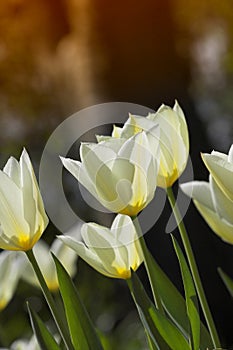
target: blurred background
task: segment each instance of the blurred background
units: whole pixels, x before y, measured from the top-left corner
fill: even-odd
[[[185,113],[190,131],[192,161],[196,179],[207,180],[207,173],[200,159],[200,151],[210,152],[213,148],[227,153],[233,138],[233,14],[231,1],[203,0],[146,0],[142,1],[124,0],[113,1],[101,0],[3,0],[0,4],[0,162],[2,167],[10,155],[19,156],[23,146],[27,147],[37,172],[42,151],[49,136],[60,123],[72,114],[85,107],[104,102],[116,101],[137,103],[155,109],[164,103],[172,106],[177,98]],[[145,339],[125,283],[104,278],[79,261],[76,282],[92,316],[105,338],[106,349],[147,349]],[[218,265],[233,277],[233,248],[216,238],[192,206],[185,219],[213,314],[224,346],[229,348],[233,343],[233,304],[216,271]],[[39,292],[21,283],[15,298],[0,315],[2,345],[7,346],[23,333],[29,336],[30,328],[25,303],[26,299],[42,298]],[[169,237],[163,233],[169,213],[167,209],[151,232],[146,235],[146,239],[158,261],[180,289],[181,288],[179,272]],[[51,225],[45,238],[49,241],[58,233]],[[144,279],[143,268],[141,274]]]

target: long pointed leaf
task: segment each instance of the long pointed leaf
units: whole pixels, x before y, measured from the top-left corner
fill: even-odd
[[[196,292],[192,277],[182,251],[178,243],[172,235],[173,244],[179,261],[183,282],[185,293],[187,312],[189,320],[191,331],[190,339],[191,345],[191,349],[195,350],[199,350],[200,340],[200,319],[198,311],[198,307],[197,298]]]
[[[145,328],[145,331],[147,338],[148,345],[150,350],[159,350],[158,346],[155,344],[153,340],[150,336],[147,330]]]
[[[164,307],[166,311],[177,326],[181,329],[184,334],[188,335],[189,329],[188,317],[186,310],[186,304],[184,298],[160,267],[154,258],[151,254],[148,249],[144,253],[145,258],[150,269],[151,277],[156,286]],[[201,321],[201,332],[200,349],[206,350],[208,348],[212,349],[212,343],[211,338],[206,328]]]
[[[58,345],[55,340],[42,321],[38,315],[30,308],[30,307],[28,303],[28,309],[32,326],[34,333],[36,336],[38,342],[42,350],[61,350],[61,349]]]
[[[70,331],[71,337],[75,350],[103,350],[103,348],[98,337],[94,327],[85,307],[69,275],[58,259],[53,255],[56,266],[60,290],[64,304],[68,323]]]
[[[132,279],[131,277],[132,285],[131,289],[136,302],[147,322],[148,326],[148,330],[151,337],[156,339],[157,331],[167,344],[167,348],[174,350],[189,350],[189,346],[187,341],[179,329],[163,314],[156,308],[147,295],[142,284],[136,274],[137,273],[132,273]],[[160,348],[164,350],[164,345]],[[154,332],[156,328],[156,333]]]

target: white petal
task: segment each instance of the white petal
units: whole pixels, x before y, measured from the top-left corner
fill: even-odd
[[[212,194],[215,210],[221,218],[223,218],[230,223],[233,224],[233,201],[232,201],[226,196],[225,195],[218,186],[212,176],[210,174],[210,186]]]
[[[81,162],[67,158],[61,157],[60,158],[65,168],[82,184],[92,195],[96,197],[97,196],[95,188],[91,180],[85,170],[85,168]]]
[[[93,248],[104,248],[115,247],[116,245],[116,240],[109,229],[108,228],[101,225],[99,225],[95,223],[84,223],[81,229],[81,234],[84,241],[88,248],[92,249]]]
[[[233,226],[224,219],[219,217],[218,214],[203,205],[196,201],[194,201],[195,204],[197,208],[212,230],[221,238],[225,241],[231,244],[233,244]]]
[[[233,175],[233,163],[230,163],[222,158],[218,157],[220,156],[206,154],[202,154],[202,158],[206,166],[215,180],[218,185],[227,196],[232,200],[233,200],[233,183],[232,179]]]
[[[232,144],[229,151],[228,156],[228,161],[232,163],[233,163],[233,144]]]
[[[27,223],[24,218],[22,193],[20,189],[16,185],[6,174],[0,171],[0,223],[4,234],[11,240],[15,240],[14,237],[16,236],[20,236],[22,233],[27,234],[29,233],[29,227]]]
[[[72,249],[76,251],[77,254],[91,266],[99,272],[109,277],[117,277],[108,271],[105,269],[101,261],[96,254],[87,248],[85,246],[83,243],[75,241],[72,237],[66,236],[58,236],[57,238],[61,240]]]
[[[24,150],[20,158],[20,170],[21,182],[23,201],[23,205],[24,217],[28,224],[29,224],[30,232],[34,234],[35,231],[37,231],[38,222],[37,221],[37,207],[36,203],[37,199],[37,193],[38,189],[35,186],[34,181],[34,177],[35,177],[29,157],[25,150]]]
[[[20,172],[20,167],[18,162],[14,157],[10,157],[7,162],[4,168],[3,167],[3,172],[7,174],[14,182],[20,189],[21,185]]]
[[[9,302],[13,296],[14,293],[18,283],[21,273],[23,270],[23,261],[21,256],[14,252],[12,252],[4,251],[0,253],[0,287],[1,285],[0,292],[0,310],[4,308]]]
[[[213,202],[210,188],[210,184],[208,182],[200,181],[194,181],[186,183],[180,185],[180,187],[185,194],[191,198],[192,198],[211,210],[215,211]]]
[[[111,229],[112,232],[115,238],[124,245],[126,245],[133,242],[137,239],[136,232],[135,228],[132,221],[130,217],[126,215],[118,214],[115,218],[112,224]]]

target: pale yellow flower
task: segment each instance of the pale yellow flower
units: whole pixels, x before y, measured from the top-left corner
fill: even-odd
[[[110,229],[103,226],[92,223],[85,224],[82,226],[81,233],[84,243],[76,240],[72,237],[66,236],[59,236],[58,238],[60,239],[71,248],[75,250],[77,254],[91,266],[103,275],[114,278],[128,279],[131,275],[131,269],[135,271],[139,267],[143,260],[143,256],[135,228],[131,219],[129,216],[118,214],[114,220]]]
[[[15,252],[4,251],[0,253],[0,311],[4,309],[8,304],[12,298],[14,294],[18,284],[19,279],[24,271],[25,262],[23,258],[20,254]]]
[[[149,113],[147,117],[144,117],[130,114],[129,118],[122,128],[113,126],[112,138],[128,138],[137,133],[143,130],[148,131],[152,129],[156,125],[158,125],[160,129],[159,139],[160,149],[160,165],[157,180],[157,185],[164,188],[171,187],[173,184],[180,176],[183,172],[187,163],[189,152],[189,141],[188,130],[184,114],[177,101],[176,101],[173,109],[165,105],[161,106],[156,113]],[[154,148],[154,144],[150,144],[150,152],[158,152]],[[98,142],[108,138],[103,136],[98,136]]]
[[[195,181],[187,183],[180,185],[185,194],[192,198],[196,207],[205,220],[213,231],[226,242],[233,244],[233,201],[228,198],[217,184],[213,177],[210,175],[209,182],[201,181]]]
[[[210,173],[213,177],[218,185],[228,198],[229,197],[232,201],[233,199],[233,145],[232,145],[229,151],[228,155],[223,153],[214,151],[212,151],[211,155],[206,153],[202,154],[202,158],[206,166]]]
[[[135,216],[153,199],[156,186],[155,175],[157,175],[159,158],[158,151],[159,140],[158,129],[159,128],[155,127],[148,132],[141,132],[127,139],[120,138],[116,139],[111,139],[107,138],[99,143],[82,143],[80,149],[81,162],[65,158],[61,158],[64,166],[72,175],[76,177],[81,184],[106,208],[112,212],[125,214],[131,216]],[[154,156],[150,151],[150,144],[154,144]]]
[[[43,275],[47,285],[50,291],[54,292],[59,289],[59,285],[57,277],[55,264],[50,251],[58,258],[72,278],[76,272],[76,267],[77,255],[74,251],[69,248],[59,240],[55,239],[50,247],[48,244],[41,240],[37,242],[33,249],[34,254],[41,271]],[[31,265],[27,259],[27,264],[25,270],[25,272],[22,277],[25,280],[31,284],[40,287],[39,281],[38,280]]]
[[[19,162],[13,157],[10,158],[2,171],[0,171],[0,248],[8,250],[13,250],[26,251],[31,249],[41,236],[45,229],[48,223],[48,219],[45,213],[44,206],[32,166],[28,154],[24,148]]]

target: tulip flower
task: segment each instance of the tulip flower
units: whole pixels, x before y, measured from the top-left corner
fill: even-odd
[[[159,158],[159,140],[158,127],[154,127],[153,129],[146,132],[141,132],[127,139],[107,139],[97,143],[82,143],[80,149],[81,162],[70,159],[61,158],[64,166],[104,207],[113,212],[134,216],[138,214],[153,198],[156,187],[155,174],[157,175]],[[153,144],[154,148],[154,156],[150,151],[149,144]]]
[[[94,223],[88,223],[83,225],[81,229],[81,233],[84,243],[76,240],[72,237],[66,236],[57,236],[61,240],[71,248],[75,250],[78,255],[97,271],[106,276],[114,278],[128,279],[131,275],[131,269],[135,271],[139,267],[143,260],[143,256],[134,225],[130,217],[119,213],[114,220],[110,229]]]
[[[74,251],[69,248],[59,240],[55,239],[50,248],[48,244],[41,240],[34,246],[33,250],[35,257],[49,289],[53,292],[57,291],[59,289],[59,285],[56,272],[55,264],[50,251],[59,259],[71,277],[75,276],[76,270],[76,265],[77,255]],[[40,287],[39,282],[30,263],[27,260],[27,265],[25,269],[25,273],[23,275],[23,279],[35,286]]]
[[[12,298],[16,289],[19,279],[24,271],[24,261],[22,256],[15,252],[4,251],[0,253],[0,311],[4,309],[8,304]]]
[[[156,125],[158,125],[160,129],[160,136],[159,140],[161,153],[160,156],[160,165],[157,180],[157,186],[164,188],[171,187],[176,180],[177,180],[184,170],[187,163],[189,152],[189,141],[188,130],[184,114],[177,101],[176,101],[173,109],[165,105],[161,106],[156,113],[149,113],[147,117],[144,117],[130,114],[129,118],[122,128],[114,126],[112,134],[112,138],[128,138],[137,133],[143,130],[147,131],[152,129]],[[151,143],[150,148],[150,152],[157,152]],[[97,138],[99,142],[105,138],[100,136]]]
[[[233,180],[232,182],[233,176],[233,145],[232,145],[229,151],[228,155],[220,152],[212,151],[210,155],[206,153],[202,154],[202,158],[206,166],[210,173],[213,177],[218,185],[228,198],[229,197],[232,201],[233,199]]]
[[[26,251],[31,249],[41,236],[45,229],[48,223],[48,219],[45,212],[41,196],[30,159],[25,149],[24,148],[19,163],[15,158],[11,157],[6,164],[2,172],[0,170],[0,248],[8,250],[13,250]]]
[[[180,185],[185,194],[192,198],[196,207],[207,223],[214,232],[225,241],[229,243],[233,244],[233,202],[228,198],[217,184],[213,177],[210,175],[209,182],[201,181],[195,181],[187,183]]]

